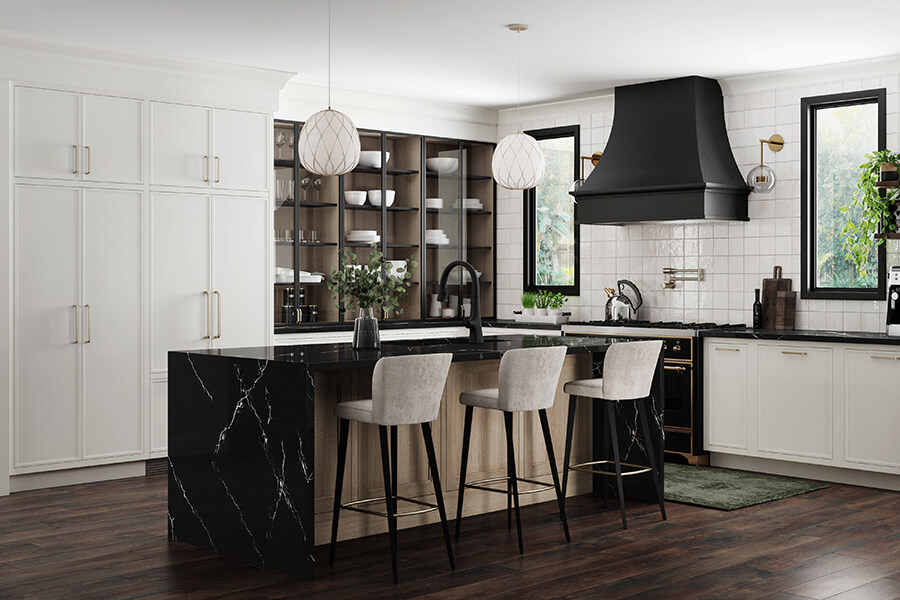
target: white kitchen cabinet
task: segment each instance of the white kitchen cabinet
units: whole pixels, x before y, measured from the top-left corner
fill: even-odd
[[[900,468],[900,435],[897,430],[900,425],[900,395],[896,387],[900,379],[900,351],[889,349],[861,349],[847,348],[844,353],[846,453],[846,460],[851,462]]]
[[[265,191],[268,187],[267,151],[268,147],[268,118],[265,114],[154,102],[151,106],[151,160],[152,168],[151,183],[155,185],[182,187],[227,189],[242,191]]]
[[[716,377],[707,377],[705,389],[705,421],[707,425],[706,447],[711,448],[731,448],[744,449],[748,448],[749,392],[749,355],[747,343],[725,343],[718,341],[711,341],[707,348],[707,373],[714,373]]]
[[[141,230],[142,192],[22,185],[15,188],[15,271],[17,280],[15,303],[14,472],[29,472],[142,458],[146,455],[142,368],[142,239]]]
[[[135,99],[60,91],[18,86],[15,90],[14,166],[17,177],[130,184],[140,184],[143,180],[143,102]]]

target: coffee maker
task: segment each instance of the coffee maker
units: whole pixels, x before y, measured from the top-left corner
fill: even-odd
[[[887,326],[887,335],[892,336],[900,336],[900,266],[892,266],[890,273],[888,284],[887,311],[887,316],[886,320]]]

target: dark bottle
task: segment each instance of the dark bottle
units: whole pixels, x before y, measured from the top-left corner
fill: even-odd
[[[308,322],[317,322],[318,318],[318,309],[317,305],[308,305]]]
[[[754,329],[760,329],[761,327],[762,306],[760,300],[760,290],[758,287],[755,291],[755,300],[752,307],[752,321]]]
[[[283,292],[282,319],[282,323],[291,324],[296,323],[295,298],[293,288],[285,288]]]

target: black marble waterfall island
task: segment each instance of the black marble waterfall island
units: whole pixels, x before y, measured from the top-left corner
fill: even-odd
[[[172,540],[189,543],[262,567],[312,578],[315,561],[317,496],[321,505],[333,486],[334,471],[321,473],[323,462],[333,454],[331,434],[333,404],[339,399],[367,397],[372,369],[379,357],[446,352],[454,355],[441,413],[446,428],[462,420],[458,405],[459,390],[476,382],[482,387],[493,377],[503,352],[515,348],[564,345],[568,347],[566,379],[598,376],[609,341],[604,338],[559,337],[510,335],[490,338],[476,345],[463,338],[384,342],[380,350],[357,351],[347,344],[247,348],[169,353],[168,415],[169,431],[169,535]],[[445,500],[453,503],[460,440],[455,431],[447,431],[438,446],[443,449],[441,479],[445,481]],[[634,462],[647,461],[627,416],[619,444]],[[644,491],[636,485],[626,491],[626,498],[654,499],[651,486]],[[351,525],[341,536],[350,538],[372,532]],[[661,461],[662,435],[658,417],[653,433]],[[408,447],[408,463],[414,464],[419,448]],[[367,492],[365,483],[353,483],[360,495]],[[563,416],[567,407],[558,395],[557,402]],[[323,531],[318,536],[320,544],[330,532]],[[523,419],[522,438],[529,434]],[[542,454],[529,464],[547,460]],[[359,453],[367,453],[361,440]],[[594,429],[601,432],[595,417]]]

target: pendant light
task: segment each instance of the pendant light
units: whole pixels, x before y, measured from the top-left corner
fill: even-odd
[[[359,162],[360,150],[359,134],[352,120],[346,115],[331,108],[331,0],[328,4],[328,109],[317,112],[309,117],[301,129],[298,140],[298,151],[301,164],[308,172],[323,176],[331,176],[342,175],[353,170]]]
[[[533,137],[524,133],[520,130],[504,138],[496,146],[492,159],[492,174],[497,183],[502,187],[513,190],[523,190],[535,187],[541,180],[544,174],[545,160],[542,152],[537,142]],[[512,24],[507,27],[517,34],[517,121],[520,124],[520,66],[519,34],[528,29],[527,25],[521,24]]]

